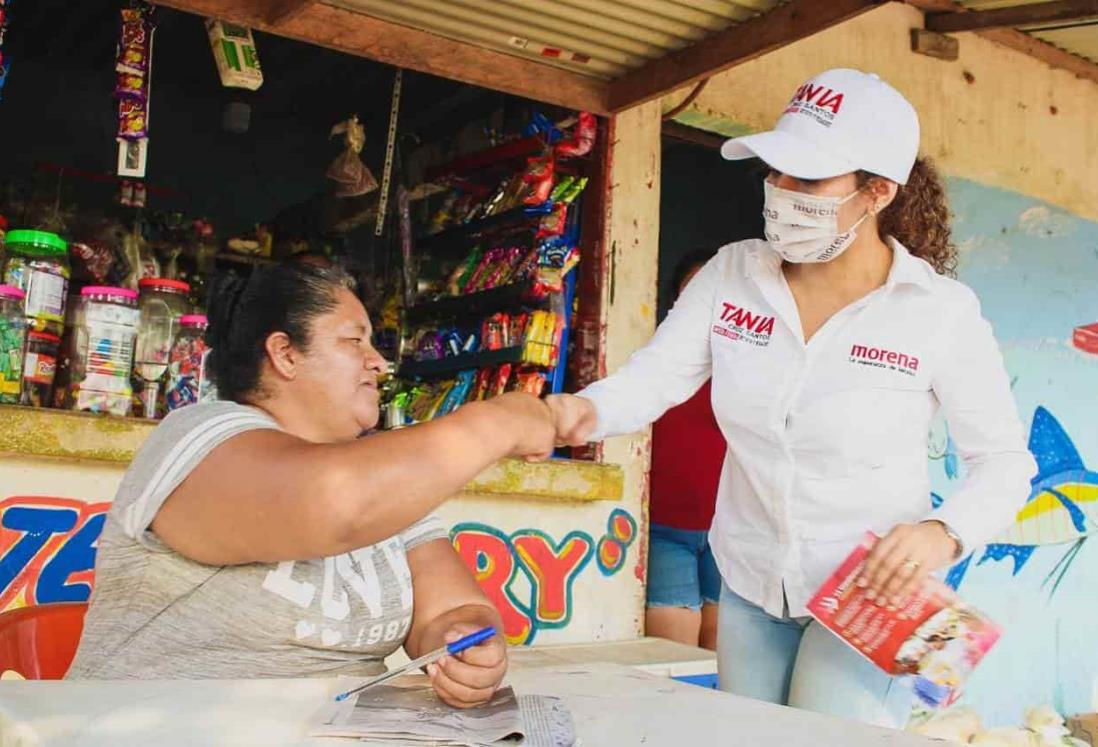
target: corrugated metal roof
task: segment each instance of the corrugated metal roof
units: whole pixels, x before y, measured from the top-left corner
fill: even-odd
[[[472,44],[531,59],[597,78],[612,79],[701,39],[780,5],[782,0],[324,0],[327,4]]]
[[[1098,18],[1083,21],[1048,24],[1041,26],[1023,26],[1019,28],[1035,37],[1076,55],[1098,63]],[[1046,2],[1048,0],[961,0],[961,4],[972,10],[989,10],[998,8]]]

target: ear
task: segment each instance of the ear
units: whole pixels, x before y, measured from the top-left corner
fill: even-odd
[[[285,332],[274,332],[268,336],[265,342],[265,349],[268,360],[274,373],[281,378],[288,380],[292,380],[296,378],[299,361],[297,356],[298,352]]]
[[[870,214],[875,215],[879,214],[893,202],[899,190],[899,186],[896,182],[877,176],[871,178],[864,188],[871,201]]]

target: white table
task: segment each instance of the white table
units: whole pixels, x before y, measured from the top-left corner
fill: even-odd
[[[332,680],[210,680],[204,681],[71,681],[0,682],[0,707],[19,720],[29,722],[42,738],[42,747],[330,747],[345,744],[343,740],[304,738],[306,723],[337,687]],[[681,747],[712,744],[755,746],[927,747],[938,743],[913,735],[866,726],[816,714],[761,703],[685,684],[612,663],[519,668],[508,677],[518,692],[562,696],[572,711],[583,747]]]

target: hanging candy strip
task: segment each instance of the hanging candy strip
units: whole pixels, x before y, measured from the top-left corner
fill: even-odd
[[[9,13],[11,6],[11,0],[0,0],[0,100],[2,100],[2,95],[3,89],[10,71],[11,61],[3,51],[3,43],[6,36],[10,20]]]

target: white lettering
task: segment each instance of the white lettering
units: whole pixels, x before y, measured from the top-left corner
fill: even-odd
[[[275,570],[268,572],[262,583],[262,588],[275,594],[289,601],[302,608],[308,608],[311,604],[317,588],[312,583],[295,581],[292,577],[295,561],[285,561],[279,563]]]

